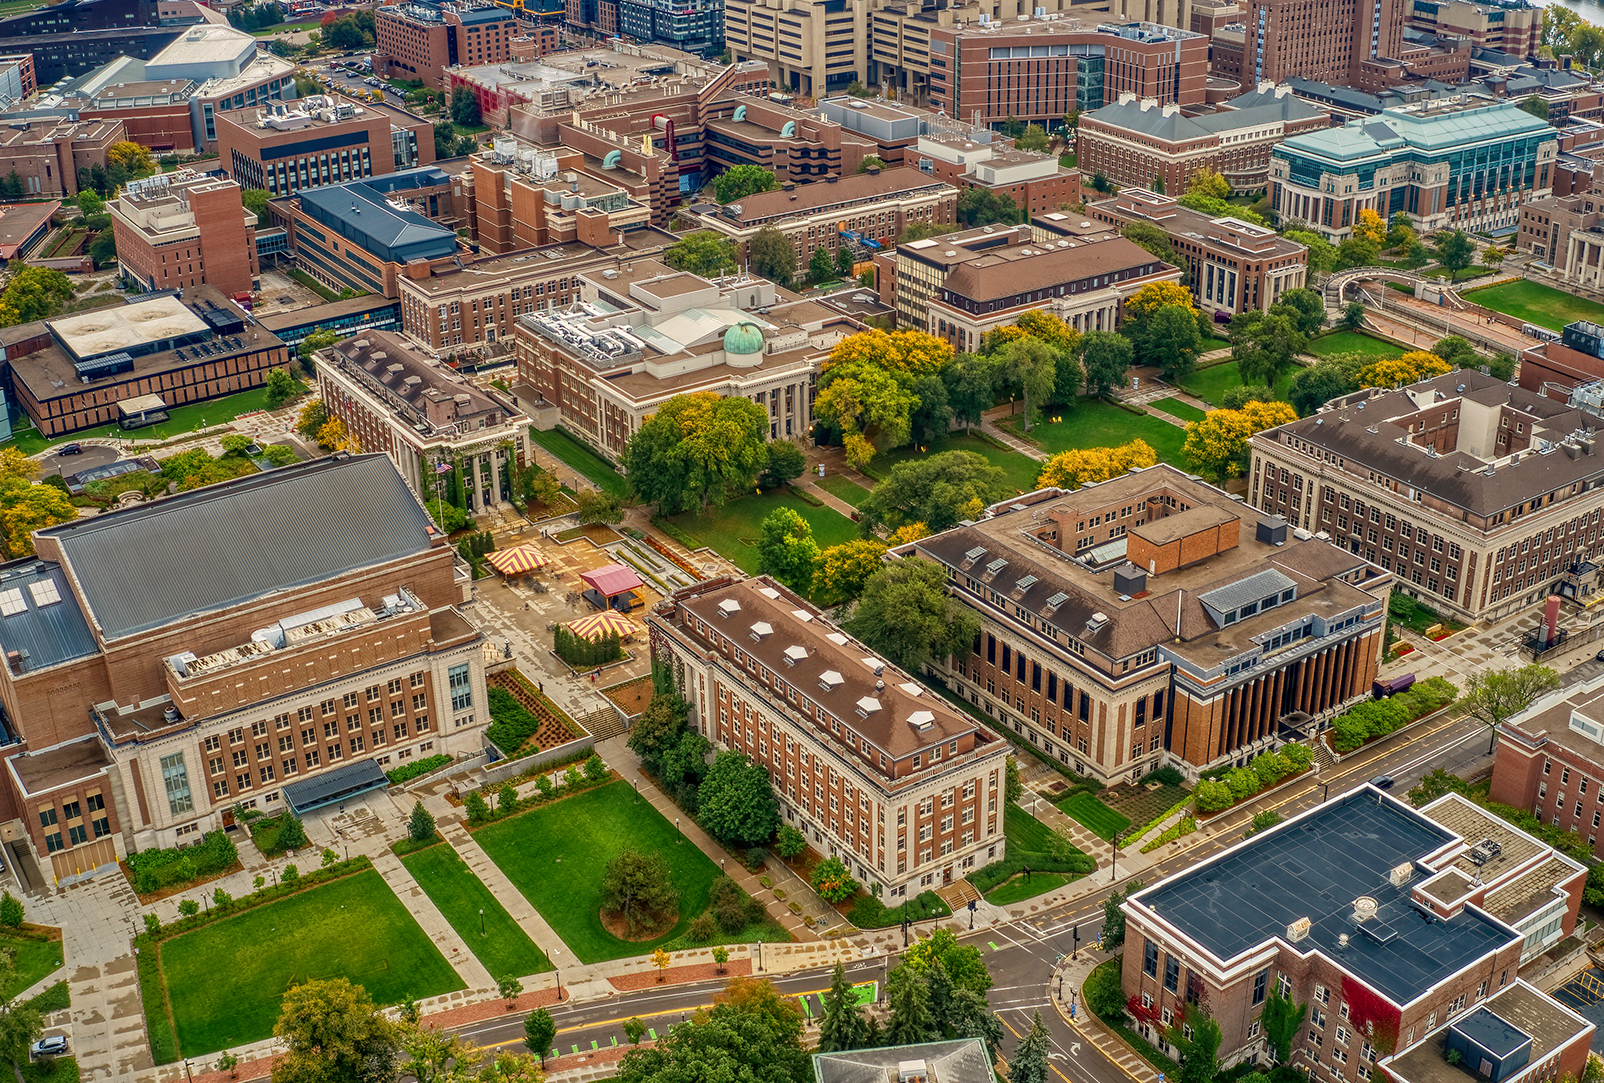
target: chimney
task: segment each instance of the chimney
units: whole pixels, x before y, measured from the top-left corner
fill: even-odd
[[[876,176],[882,171],[879,166],[870,166],[867,171],[869,175]]]

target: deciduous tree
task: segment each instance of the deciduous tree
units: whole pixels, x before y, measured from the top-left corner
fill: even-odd
[[[1087,391],[1092,397],[1106,397],[1115,386],[1123,385],[1128,370],[1134,359],[1134,352],[1130,340],[1118,333],[1106,331],[1091,331],[1083,335],[1081,343],[1081,360],[1084,367]]]
[[[618,497],[604,490],[582,490],[576,494],[575,501],[577,508],[576,518],[581,525],[613,524],[622,521],[624,513],[622,503]]]
[[[766,443],[769,427],[767,411],[742,396],[722,397],[708,391],[672,397],[632,435],[622,458],[634,489],[643,499],[657,504],[660,513],[671,514],[694,505],[720,504],[737,492],[751,488],[768,458]]]
[[[938,375],[954,355],[950,343],[921,331],[885,331],[873,329],[847,337],[835,345],[821,369],[815,415],[842,431],[848,464],[861,469],[880,451],[906,443],[911,431],[911,416],[919,402],[911,389],[922,377]]]
[[[1219,1072],[1218,1053],[1223,1040],[1222,1030],[1217,1022],[1201,1007],[1188,1003],[1183,1006],[1180,1016],[1175,1024],[1167,1030],[1166,1036],[1177,1049],[1180,1064],[1179,1083],[1212,1083]]]
[[[955,986],[983,994],[992,986],[992,980],[978,947],[959,943],[952,931],[940,928],[904,952],[904,963],[922,971],[930,971],[939,967]]]
[[[813,1073],[811,1058],[802,1045],[802,1012],[794,1000],[780,996],[771,984],[761,979],[735,977],[709,1010],[694,1012],[688,1025],[676,1025],[651,1046],[632,1048],[623,1057],[617,1078],[622,1083],[689,1083],[696,1080],[722,1079],[737,1083],[812,1083]]]
[[[1206,196],[1223,200],[1228,199],[1232,193],[1231,185],[1221,174],[1205,166],[1195,171],[1188,180],[1186,194],[1199,193]]]
[[[796,274],[796,255],[793,243],[783,232],[772,226],[766,226],[758,230],[748,243],[748,256],[751,270],[760,276],[784,286],[790,285]]]
[[[1308,337],[1319,332],[1324,325],[1326,317],[1324,299],[1319,293],[1311,289],[1299,287],[1284,292],[1270,308],[1271,313],[1284,314],[1292,319],[1298,331]]]
[[[1353,226],[1354,233],[1364,238],[1379,247],[1387,242],[1388,227],[1386,221],[1374,210],[1370,208],[1361,209]]]
[[[1124,474],[1133,468],[1143,468],[1155,465],[1157,461],[1156,451],[1142,439],[1135,439],[1126,444],[1113,447],[1073,449],[1055,454],[1044,463],[1037,479],[1038,486],[1075,489],[1085,484],[1105,481]]]
[[[1240,474],[1247,452],[1247,439],[1259,431],[1296,420],[1297,413],[1288,403],[1250,403],[1242,410],[1219,409],[1211,411],[1201,420],[1188,424],[1183,452],[1196,470],[1220,483]]]
[[[119,166],[125,170],[133,177],[144,177],[157,171],[157,166],[149,149],[137,143],[128,141],[117,141],[107,147],[106,156],[108,164]]]
[[[1319,234],[1307,230],[1287,229],[1282,236],[1304,246],[1308,251],[1308,268],[1310,272],[1328,273],[1336,268],[1338,256],[1337,249]]]
[[[32,532],[49,526],[73,521],[79,514],[64,491],[52,485],[10,483],[0,488],[0,527],[7,556],[15,558],[34,555]]]
[[[0,296],[0,326],[10,326],[50,318],[57,315],[74,294],[72,281],[61,271],[35,266],[20,266],[11,276]]]
[[[1339,366],[1322,360],[1293,374],[1288,397],[1300,416],[1309,416],[1315,412],[1325,403],[1333,398],[1350,393],[1358,389],[1357,381]]]
[[[403,1058],[401,1072],[419,1083],[466,1083],[477,1078],[477,1067],[484,1054],[479,1047],[461,1035],[432,1027],[412,1025],[400,1027],[400,1045]]]
[[[860,507],[860,517],[868,527],[885,526],[894,528],[920,521],[933,533],[950,528],[962,519],[977,519],[987,505],[1008,495],[1006,474],[981,456],[970,451],[948,451],[896,464]]]
[[[1018,389],[1023,399],[1026,431],[1031,429],[1036,411],[1043,402],[1052,395],[1055,386],[1057,359],[1056,352],[1040,340],[1027,336],[1007,343],[997,350],[993,356],[997,374],[1009,386]]]
[[[1452,367],[1441,358],[1432,353],[1416,350],[1405,353],[1401,357],[1377,359],[1358,373],[1357,378],[1360,388],[1404,386],[1450,372]]]
[[[1244,382],[1259,383],[1273,387],[1282,373],[1293,365],[1296,355],[1302,352],[1307,342],[1306,336],[1299,330],[1293,317],[1284,313],[1268,313],[1257,310],[1250,310],[1233,317],[1228,328],[1232,342],[1232,354]]]
[[[1449,270],[1457,279],[1457,273],[1469,267],[1475,258],[1475,244],[1464,230],[1448,230],[1438,233],[1435,243],[1435,252],[1438,263],[1445,269]]]
[[[354,1079],[363,1083],[390,1083],[398,1078],[399,1029],[381,1013],[364,989],[343,978],[309,981],[291,988],[284,996],[281,1013],[273,1031],[286,1048],[272,1066],[273,1083],[320,1083]]]
[[[724,843],[745,846],[765,842],[773,835],[779,824],[778,811],[768,770],[742,753],[726,750],[718,754],[698,789],[699,822],[705,830]]]
[[[946,592],[946,575],[938,564],[912,556],[898,561],[872,576],[844,623],[845,629],[899,667],[915,675],[926,661],[944,657],[967,648],[979,631],[978,617]]]
[[[811,585],[820,552],[809,523],[794,509],[780,506],[760,523],[760,537],[757,545],[759,573],[771,575],[792,590],[805,595]]]
[[[715,195],[720,204],[728,204],[752,194],[773,190],[779,188],[779,181],[774,172],[757,165],[741,164],[726,169],[714,182]]]
[[[1559,675],[1554,669],[1543,665],[1532,664],[1498,671],[1472,673],[1466,687],[1466,694],[1459,704],[1467,715],[1487,728],[1490,734],[1489,756],[1494,750],[1498,727],[1541,697],[1559,686]]]
[[[1148,322],[1144,330],[1142,354],[1145,360],[1158,365],[1164,378],[1173,382],[1193,371],[1202,347],[1202,337],[1199,331],[1195,310],[1171,304],[1159,309]]]
[[[884,566],[885,544],[873,539],[857,539],[823,549],[814,567],[811,589],[814,600],[822,605],[838,605],[858,597],[869,579]]]
[[[663,253],[663,261],[673,268],[705,277],[714,277],[732,272],[737,269],[735,244],[712,230],[700,230],[685,235]]]

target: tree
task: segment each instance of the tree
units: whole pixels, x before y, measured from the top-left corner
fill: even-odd
[[[936,376],[953,356],[951,343],[923,332],[911,330],[889,332],[873,329],[849,336],[836,344],[821,369],[815,415],[842,432],[847,462],[860,470],[880,451],[906,443],[911,431],[912,413],[918,403],[912,387],[925,376]]]
[[[96,267],[104,267],[116,261],[117,254],[114,231],[109,228],[105,228],[96,233],[87,250],[88,254]]]
[[[241,198],[243,207],[257,218],[260,224],[266,225],[266,215],[270,194],[264,189],[252,188],[242,189]],[[84,193],[80,193],[80,208],[86,216],[90,214],[90,210],[84,209],[83,198]]]
[[[437,500],[425,502],[426,508],[443,531],[449,535],[465,528],[468,522],[467,514],[454,504]]]
[[[1379,248],[1387,242],[1388,227],[1386,221],[1372,208],[1362,208],[1357,215],[1353,227],[1354,234],[1363,238]]]
[[[629,1049],[619,1066],[618,1083],[662,1083],[719,1078],[739,1083],[812,1083],[812,1060],[802,1045],[802,1011],[793,999],[781,997],[771,984],[761,979],[734,977],[709,1010],[696,1010],[688,1025],[675,1026],[652,1046]]]
[[[1038,152],[1045,152],[1049,145],[1049,138],[1045,129],[1039,124],[1031,123],[1026,126],[1024,131],[1015,141],[1015,146],[1021,149]]]
[[[819,556],[819,548],[813,537],[811,525],[794,509],[782,506],[766,517],[760,525],[760,536],[757,547],[759,573],[772,576],[794,591],[805,594],[811,585],[815,565]]]
[[[1250,309],[1233,317],[1229,325],[1232,347],[1232,354],[1244,382],[1258,383],[1273,387],[1281,375],[1294,364],[1294,359],[1306,346],[1307,338],[1298,328],[1293,318],[1285,313],[1270,313]]]
[[[1291,1043],[1300,1030],[1307,1011],[1307,1003],[1299,1004],[1289,997],[1281,996],[1278,989],[1272,989],[1267,994],[1261,1017],[1261,1022],[1268,1046],[1278,1063],[1289,1064],[1291,1055]]]
[[[1104,921],[1101,932],[1103,950],[1108,951],[1117,951],[1124,943],[1126,932],[1126,920],[1123,908],[1124,901],[1142,887],[1141,881],[1133,880],[1126,888],[1114,891],[1104,902]]]
[[[623,518],[624,513],[621,501],[617,496],[602,490],[589,491],[585,490],[577,493],[575,497],[577,508],[577,521],[582,525],[611,524],[620,522]]]
[[[777,836],[775,849],[783,859],[790,861],[801,855],[806,849],[806,837],[796,827],[786,824],[780,827]]]
[[[646,1024],[637,1017],[632,1017],[624,1022],[623,1027],[627,1039],[633,1045],[638,1045],[648,1030]]]
[[[1336,269],[1342,269],[1374,265],[1379,257],[1379,247],[1364,236],[1354,235],[1343,241],[1337,248]]]
[[[801,448],[788,439],[774,439],[767,444],[767,461],[758,482],[762,488],[776,488],[800,477],[806,470],[806,457]]]
[[[1194,310],[1176,305],[1160,308],[1153,316],[1145,332],[1144,359],[1157,364],[1166,380],[1174,381],[1189,374],[1194,368],[1203,345]]]
[[[1054,455],[1043,464],[1037,478],[1037,486],[1076,489],[1085,484],[1105,481],[1124,474],[1134,468],[1143,468],[1155,465],[1157,461],[1156,451],[1144,441],[1136,439],[1126,444],[1113,447],[1068,450]]]
[[[1326,361],[1322,361],[1294,373],[1290,386],[1288,397],[1300,416],[1309,416],[1331,399],[1348,394],[1358,389],[1356,381],[1338,365]]]
[[[870,155],[864,156],[856,172],[860,174],[866,173],[875,168],[886,169],[886,163],[877,155]]]
[[[968,989],[956,988],[953,993],[949,1011],[948,1023],[955,1038],[978,1038],[985,1042],[990,1058],[995,1061],[1004,1035],[1003,1024],[990,1009],[985,996]]]
[[[347,432],[343,419],[336,416],[331,416],[318,431],[315,438],[320,446],[332,451],[351,450],[359,443],[356,437]]]
[[[1421,267],[1431,261],[1431,253],[1421,241],[1415,240],[1404,249],[1404,267],[1412,269]]]
[[[436,833],[436,822],[432,814],[426,810],[419,799],[415,804],[408,821],[408,834],[410,839],[417,842],[423,842],[433,838]]]
[[[453,123],[465,127],[478,127],[481,123],[481,114],[479,102],[475,93],[466,87],[459,85],[453,89],[449,104],[449,113]]]
[[[296,421],[296,430],[306,436],[315,438],[317,434],[327,422],[330,416],[322,399],[318,398],[308,402],[301,408]]]
[[[974,227],[995,224],[1013,225],[1019,221],[1020,213],[1017,205],[1011,195],[997,193],[986,187],[969,187],[963,189],[958,197],[956,212],[958,220],[965,226]]]
[[[1287,239],[1304,246],[1308,251],[1308,268],[1311,273],[1327,273],[1335,269],[1338,257],[1337,249],[1319,234],[1305,230],[1289,229],[1283,234]]]
[[[677,745],[687,731],[688,705],[678,695],[659,691],[652,698],[639,718],[629,732],[627,747],[641,757],[647,767],[655,773],[659,771],[662,755]]]
[[[0,326],[9,326],[50,318],[58,314],[63,306],[72,299],[74,292],[71,280],[60,271],[34,266],[23,266],[15,270],[0,297]]]
[[[808,264],[808,279],[816,284],[831,280],[835,277],[835,264],[827,247],[820,245],[814,249]]]
[[[1493,753],[1499,726],[1549,692],[1559,687],[1559,675],[1554,669],[1541,665],[1532,664],[1493,672],[1473,672],[1468,680],[1465,697],[1459,702],[1466,715],[1488,728],[1490,735],[1489,756]]]
[[[888,974],[886,997],[890,1015],[885,1037],[888,1043],[895,1045],[917,1044],[929,1041],[939,1036],[930,1008],[930,996],[928,979],[925,973],[904,963]]]
[[[951,930],[938,928],[928,937],[904,951],[904,961],[916,969],[932,973],[938,970],[951,981],[954,988],[964,988],[983,994],[992,986],[992,980],[979,949],[971,945],[961,945]]]
[[[1026,431],[1030,431],[1037,408],[1052,395],[1055,385],[1057,361],[1056,352],[1040,340],[1027,336],[1007,343],[994,353],[994,370],[1003,381],[1020,390],[1024,405]]]
[[[767,769],[740,752],[728,750],[719,753],[700,785],[698,794],[699,824],[714,837],[727,844],[749,846],[769,840],[779,825],[779,815]]]
[[[812,885],[817,893],[827,902],[841,902],[853,896],[858,891],[858,884],[851,876],[847,867],[839,858],[831,857],[820,862],[815,868],[812,879]]]
[[[1162,229],[1148,222],[1136,221],[1125,224],[1121,229],[1121,235],[1164,262],[1174,265],[1178,264],[1172,241]]]
[[[132,177],[142,177],[157,172],[158,168],[149,150],[140,144],[128,141],[119,141],[111,144],[106,151],[107,164],[118,166],[125,170]]]
[[[673,514],[694,503],[704,507],[722,503],[736,492],[753,488],[757,474],[767,461],[766,438],[770,427],[766,409],[743,397],[722,397],[710,391],[672,397],[630,437],[622,458],[633,487],[643,499],[657,504],[660,514]]]
[[[950,451],[897,463],[859,507],[861,521],[871,529],[882,525],[894,528],[921,521],[931,533],[949,529],[963,519],[978,519],[986,506],[1008,495],[1007,474],[976,453],[967,451]]]
[[[672,881],[668,862],[659,854],[645,854],[626,848],[609,861],[602,876],[602,911],[622,915],[631,935],[667,922],[677,911],[680,894]]]
[[[738,268],[735,243],[710,230],[700,230],[685,235],[662,253],[663,262],[676,269],[709,278],[731,273]]]
[[[715,195],[719,204],[729,204],[752,194],[765,192],[779,188],[780,184],[774,172],[757,165],[749,164],[738,164],[724,171],[714,182]]]
[[[539,1057],[542,1065],[551,1050],[557,1030],[555,1022],[550,1012],[545,1008],[539,1008],[526,1017],[524,1024],[524,1043],[529,1052]]]
[[[481,1049],[462,1036],[436,1028],[408,1025],[400,1028],[400,1049],[403,1056],[401,1073],[420,1083],[467,1083],[476,1077],[476,1066],[484,1055]]]
[[[364,1083],[389,1083],[398,1077],[396,1058],[400,1048],[399,1029],[380,1012],[364,989],[343,978],[309,981],[291,988],[284,996],[281,1013],[273,1031],[286,1048],[271,1068],[273,1083],[302,1083],[306,1081],[360,1080]]]
[[[505,976],[497,980],[497,987],[498,995],[507,1003],[509,1010],[523,990],[522,982],[515,976]]]
[[[1199,1006],[1186,1003],[1173,1026],[1168,1029],[1166,1036],[1177,1049],[1180,1064],[1179,1083],[1212,1083],[1219,1072],[1218,1053],[1224,1038],[1219,1024]]]
[[[955,224],[947,224],[924,221],[914,221],[896,239],[897,244],[904,244],[953,232],[958,228]]]
[[[1227,389],[1221,396],[1220,408],[1239,410],[1254,402],[1276,402],[1273,390],[1263,385],[1240,385]]]
[[[1500,246],[1490,245],[1483,250],[1482,257],[1483,265],[1490,268],[1498,268],[1508,256],[1508,250]]]
[[[1312,336],[1319,332],[1324,325],[1326,317],[1325,305],[1322,295],[1311,289],[1299,287],[1285,291],[1271,307],[1270,312],[1285,315],[1292,319],[1298,331],[1306,336]]]
[[[1343,308],[1340,319],[1344,328],[1351,331],[1357,330],[1362,326],[1366,311],[1365,307],[1360,301],[1348,302]]]
[[[29,1063],[29,1045],[43,1033],[43,1014],[31,1002],[18,999],[0,998],[0,1056],[10,1062],[16,1079],[22,1080],[21,1065]],[[19,988],[14,951],[0,952],[0,984],[7,988]]]
[[[79,513],[63,490],[51,485],[10,483],[0,486],[0,535],[7,556],[14,558],[30,556],[34,553],[32,532],[49,526],[74,521]]]
[[[826,1053],[863,1048],[867,1043],[869,1035],[868,1019],[858,1003],[856,991],[846,976],[844,966],[838,962],[833,971],[830,987],[822,996],[823,1014],[820,1021],[817,1052]]]
[[[1459,271],[1466,269],[1471,265],[1475,255],[1475,244],[1464,230],[1450,230],[1439,233],[1434,246],[1438,263],[1456,278]]]
[[[1195,320],[1196,310],[1189,290],[1178,283],[1161,282],[1145,285],[1130,296],[1124,304],[1120,329],[1139,351],[1147,344],[1149,327],[1156,314],[1165,307],[1176,306],[1183,308],[1189,316]]]
[[[1196,170],[1189,178],[1185,194],[1200,194],[1204,196],[1222,200],[1228,199],[1232,193],[1231,185],[1222,175],[1207,167]]]
[[[1246,207],[1234,205],[1223,199],[1205,195],[1201,193],[1189,193],[1180,197],[1178,202],[1182,205],[1214,218],[1231,217],[1259,226],[1268,226],[1268,221],[1260,214]]]
[[[1521,102],[1518,108],[1541,120],[1547,121],[1549,117],[1549,104],[1536,94],[1531,94]]]
[[[857,598],[870,578],[884,566],[885,544],[873,539],[858,539],[826,548],[819,553],[814,568],[810,592],[816,601],[825,605],[838,605]]]
[[[1440,358],[1452,368],[1475,368],[1483,364],[1480,357],[1467,339],[1457,335],[1450,335],[1439,340],[1432,346],[1430,353]]]
[[[947,390],[947,400],[955,420],[963,422],[967,426],[980,423],[983,413],[995,404],[994,366],[988,356],[973,354],[961,354],[943,366],[940,375]],[[1062,385],[1055,379],[1055,391],[1064,391]]]
[[[25,917],[25,910],[22,902],[7,891],[0,895],[0,926],[16,929],[22,925]]]
[[[754,235],[748,243],[748,254],[751,270],[760,276],[782,285],[789,285],[796,274],[796,253],[792,241],[776,227],[766,225]]]
[[[1010,1064],[1009,1083],[1048,1083],[1048,1038],[1038,1010],[1030,1029],[1016,1047]]]
[[[851,275],[855,262],[852,249],[844,244],[837,249],[835,263],[835,270],[838,275],[844,278]]]
[[[464,799],[464,807],[470,823],[481,823],[488,819],[490,814],[489,806],[483,795],[475,790],[468,793]]]
[[[1424,351],[1415,350],[1407,352],[1400,357],[1378,359],[1365,367],[1356,375],[1360,388],[1382,387],[1387,388],[1408,385],[1447,373],[1452,367],[1440,357]]]
[[[264,387],[266,402],[269,409],[277,409],[281,407],[298,393],[300,389],[296,381],[285,368],[279,367],[270,370],[265,378]]]
[[[1134,352],[1130,340],[1114,331],[1090,331],[1083,336],[1081,344],[1081,360],[1084,368],[1088,395],[1105,398],[1116,385],[1123,385],[1128,370],[1134,359]]]
[[[842,627],[897,666],[916,675],[924,663],[964,650],[979,632],[978,619],[971,610],[947,594],[945,574],[940,566],[921,558],[909,557],[892,564],[870,578]]]
[[[1247,439],[1256,433],[1297,419],[1296,411],[1287,403],[1262,403],[1254,402],[1239,410],[1218,409],[1211,411],[1202,419],[1187,425],[1183,453],[1196,470],[1220,483],[1230,479],[1242,471],[1248,451]]]

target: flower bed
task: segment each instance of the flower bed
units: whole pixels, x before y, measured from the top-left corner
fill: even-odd
[[[1149,843],[1141,847],[1141,853],[1147,853],[1195,831],[1197,826],[1195,818],[1189,815],[1183,817],[1174,825]]]
[[[400,766],[385,773],[391,785],[397,785],[428,773],[452,762],[452,756],[445,754],[437,754]]]
[[[122,864],[129,879],[143,902],[152,901],[240,868],[237,849],[222,830],[205,833],[200,845],[180,849],[174,848],[149,849],[129,854]]]

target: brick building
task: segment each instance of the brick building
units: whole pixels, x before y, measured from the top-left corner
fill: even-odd
[[[0,19],[0,54],[29,54],[37,82],[48,87],[64,78],[80,75],[120,56],[149,58],[184,34],[182,24],[158,17],[159,0],[66,0],[62,3]]]
[[[742,581],[716,579],[680,590],[654,609],[648,619],[654,660],[667,667],[690,708],[691,725],[721,749],[739,750],[769,769],[784,822],[804,831],[815,851],[838,858],[890,905],[962,878],[975,869],[1006,857],[1004,771],[1009,746],[979,723],[836,629],[818,609],[766,577]]]
[[[511,136],[496,135],[491,150],[471,156],[472,190],[475,207],[476,237],[482,254],[492,256],[530,248],[576,241],[595,246],[610,246],[622,232],[648,226],[651,218],[651,206],[634,201],[624,189],[609,181],[607,170],[585,171],[585,153],[574,149],[536,150],[521,148]]]
[[[1251,509],[1165,463],[1075,491],[1047,489],[994,505],[982,519],[896,549],[894,555],[926,557],[948,570],[953,596],[978,614],[982,626],[972,650],[929,663],[951,689],[1043,753],[1107,784],[1137,779],[1168,761],[1192,775],[1216,765],[1243,764],[1369,692],[1381,647],[1391,575],[1359,557]]]
[[[1161,1029],[1178,1021],[1187,1005],[1204,1003],[1224,1035],[1218,1054],[1224,1066],[1266,1059],[1270,1048],[1259,1016],[1271,990],[1309,1007],[1305,1023],[1293,1036],[1290,1067],[1327,1082],[1420,1077],[1394,1074],[1413,1048],[1441,1029],[1538,993],[1518,983],[1520,965],[1569,934],[1575,926],[1586,868],[1454,793],[1417,811],[1368,785],[1332,799],[1134,894],[1124,904],[1127,923],[1123,985],[1142,1035],[1173,1052]],[[1382,1073],[1376,1062],[1396,1057]]]
[[[37,120],[15,122],[0,130],[0,177],[16,171],[28,196],[55,197],[74,195],[79,191],[78,170],[106,164],[105,150],[113,143],[125,140],[128,134],[120,120],[69,121],[47,117]]]
[[[1326,113],[1295,96],[1287,86],[1265,86],[1236,98],[1214,112],[1190,116],[1177,105],[1123,96],[1118,101],[1081,117],[1076,142],[1079,169],[1086,173],[1099,173],[1122,187],[1153,188],[1157,181],[1165,193],[1183,194],[1193,174],[1204,168],[1220,173],[1237,192],[1261,191],[1267,183],[1272,148],[1292,135],[1322,131],[1328,124]]]
[[[929,135],[921,135],[915,147],[921,168],[959,188],[980,188],[1011,199],[1025,217],[1083,202],[1080,169],[1061,166],[1058,155],[1019,149],[1011,141],[985,130],[957,126],[956,130],[942,130],[939,122],[934,122]]]
[[[1241,79],[1249,86],[1263,81],[1280,82],[1291,76],[1359,86],[1366,77],[1363,65],[1378,58],[1396,58],[1402,50],[1405,0],[1248,0]]]
[[[1420,598],[1435,609],[1467,621],[1496,621],[1524,611],[1556,589],[1579,561],[1598,561],[1604,552],[1600,515],[1604,505],[1604,461],[1579,430],[1592,430],[1598,420],[1582,410],[1470,370],[1460,370],[1398,390],[1372,389],[1333,400],[1313,416],[1254,435],[1247,498],[1252,507],[1283,516],[1300,529],[1327,533],[1338,544],[1397,575],[1398,589]]]
[[[1500,0],[1494,3],[1474,2],[1470,0],[1412,0],[1405,13],[1408,27],[1445,39],[1465,41],[1475,48],[1490,50],[1529,60],[1536,60],[1541,43],[1542,5],[1521,0]]]
[[[1092,219],[1121,228],[1133,222],[1148,223],[1164,231],[1188,272],[1186,277],[1197,306],[1220,322],[1232,315],[1251,310],[1266,311],[1286,291],[1307,285],[1307,248],[1276,234],[1273,230],[1228,217],[1215,219],[1179,204],[1175,198],[1133,186],[1119,192],[1115,197],[1088,205],[1087,213]],[[1048,219],[1033,219],[1032,227],[1052,235],[1054,222]]]
[[[0,569],[0,642],[9,664],[0,668],[0,702],[12,744],[0,793],[0,812],[16,829],[7,835],[36,855],[52,884],[109,867],[132,851],[197,842],[202,832],[222,828],[232,807],[301,812],[387,785],[383,767],[418,756],[479,753],[486,721],[482,636],[456,608],[468,595],[452,549],[385,457],[341,455],[206,487],[35,533],[36,558]],[[286,524],[344,522],[337,532],[289,529]]]
[[[1502,1083],[1538,1083],[1546,1079],[1580,1077],[1587,1065],[1591,1040],[1598,1029],[1594,1023],[1522,979],[1515,981],[1473,1010],[1456,1017],[1409,1048],[1378,1062],[1382,1072],[1399,1083],[1466,1083],[1485,1078],[1484,1068],[1491,1067]]]
[[[271,197],[284,196],[304,188],[345,182],[433,164],[435,157],[431,123],[401,112],[377,108],[336,96],[318,94],[290,103],[274,102],[264,107],[220,113],[216,117],[217,143],[221,166],[244,188],[265,189]]]
[[[4,351],[17,402],[44,435],[56,436],[93,426],[163,420],[131,416],[123,407],[133,400],[159,396],[158,411],[261,387],[269,370],[288,364],[288,353],[282,340],[244,316],[228,298],[209,285],[185,288],[181,298],[164,295],[29,325]]]
[[[256,216],[243,208],[239,182],[214,178],[188,168],[128,183],[118,197],[108,202],[121,275],[146,290],[177,289],[208,283],[226,294],[253,291],[259,268],[255,244]]]
[[[1595,857],[1604,857],[1601,822],[1604,818],[1604,677],[1595,676],[1547,695],[1499,727],[1489,799],[1518,809],[1528,810],[1541,821],[1585,838]]]
[[[495,65],[512,60],[511,42],[518,29],[516,15],[508,8],[495,4],[435,3],[430,0],[409,0],[405,3],[375,9],[374,73],[379,76],[422,81],[428,88],[443,89],[443,69],[456,66]]]
[[[518,397],[544,428],[558,422],[609,459],[619,460],[630,437],[665,402],[676,394],[705,393],[750,399],[768,410],[771,439],[802,440],[812,429],[816,378],[821,364],[838,341],[862,329],[855,321],[813,301],[783,301],[772,282],[743,276],[713,281],[672,269],[652,258],[580,268],[560,294],[548,288],[545,299],[526,300],[513,328],[518,361]]]
[[[436,469],[443,464],[456,468],[470,516],[512,500],[511,471],[524,468],[529,419],[444,364],[418,356],[397,334],[366,330],[318,353],[316,367],[319,394],[332,415],[340,418],[365,451],[387,454],[410,488],[424,500],[437,499],[441,475]]]

